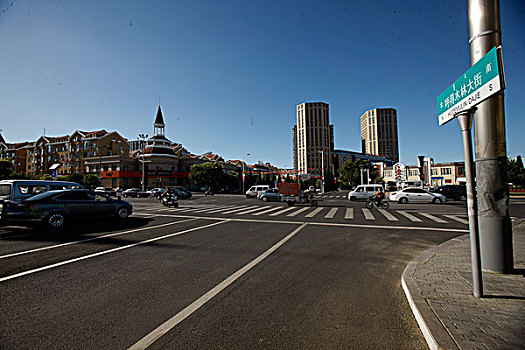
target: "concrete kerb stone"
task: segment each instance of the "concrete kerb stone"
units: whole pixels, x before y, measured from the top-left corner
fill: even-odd
[[[469,239],[469,234],[454,238],[435,247],[433,247],[420,254],[418,257],[408,264],[403,273],[401,279],[402,286],[412,311],[428,345],[431,350],[440,349],[460,349],[460,348],[439,318],[434,312],[422,294],[414,280],[414,273],[418,265],[424,264],[430,259],[439,251],[464,240]]]

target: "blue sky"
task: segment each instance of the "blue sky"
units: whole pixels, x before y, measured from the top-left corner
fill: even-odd
[[[438,127],[436,97],[470,67],[467,2],[454,0],[424,1],[198,1],[76,1],[0,0],[0,129],[7,142],[35,140],[41,135],[62,136],[77,130],[115,130],[132,141],[140,133],[151,134],[159,97],[165,119],[167,137],[197,154],[211,151],[229,159],[239,159],[248,152],[247,162],[265,161],[280,166],[292,167],[292,128],[295,123],[295,106],[306,101],[322,101],[330,104],[330,120],[335,128],[336,149],[360,151],[360,115],[367,109],[378,107],[397,108],[401,162],[415,164],[420,154],[432,157],[439,162],[463,160],[460,130],[456,121]],[[506,100],[507,149],[510,157],[525,153],[525,142],[522,134],[525,124],[519,103],[525,96],[525,39],[525,1],[501,1],[504,61],[507,85]]]

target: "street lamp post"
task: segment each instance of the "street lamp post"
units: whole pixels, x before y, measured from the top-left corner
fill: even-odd
[[[324,194],[324,190],[325,186],[324,181],[324,150],[320,150],[317,152],[321,153],[322,157],[322,161],[321,159],[322,165],[322,169],[321,182],[322,180],[321,187],[321,193]]]
[[[145,141],[148,136],[147,134],[138,134],[139,138],[142,139],[142,162],[142,177],[141,188],[143,193],[145,189],[145,165],[144,167],[145,160],[144,155],[145,145]]]
[[[242,160],[242,193],[244,196],[245,190],[245,176],[244,172],[245,168],[245,160],[244,162],[245,157],[250,155],[250,153],[246,153],[248,154],[243,155]]]

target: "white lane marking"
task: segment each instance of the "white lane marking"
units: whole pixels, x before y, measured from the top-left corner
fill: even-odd
[[[292,207],[289,207],[287,208],[286,208],[282,210],[275,213],[272,213],[268,215],[270,216],[277,216],[285,213],[296,208]]]
[[[47,270],[69,264],[80,261],[99,256],[111,253],[141,245],[172,237],[194,231],[218,225],[223,223],[230,222],[227,219],[222,221],[194,228],[181,231],[158,237],[123,246],[99,252],[64,261],[22,272],[13,275],[7,276],[0,278],[0,283],[9,280],[27,275]]]
[[[370,229],[388,229],[393,230],[397,229],[404,230],[416,230],[429,231],[448,232],[469,233],[469,230],[448,228],[416,226],[404,226],[363,224],[328,223],[324,222],[309,222],[309,224],[314,225],[326,226],[347,227]],[[177,214],[157,214],[157,217],[191,218],[206,220],[240,222],[260,223],[279,224],[301,224],[305,221],[293,221],[269,219],[253,219],[224,217],[202,216],[193,216]],[[145,216],[145,214],[135,214],[138,216]],[[309,207],[301,209],[310,209]]]
[[[338,208],[332,208],[324,217],[324,218],[328,218],[329,219],[334,218],[334,217],[336,214],[338,210]]]
[[[232,209],[237,206],[228,205],[230,206],[215,206],[211,208],[207,208],[206,210],[200,211],[203,212],[209,212],[220,209]]]
[[[235,214],[238,215],[243,215],[251,213],[262,210],[264,210],[268,207],[258,206],[257,208],[244,211],[242,211]]]
[[[283,207],[279,206],[275,206],[277,207],[273,207],[267,210],[264,210],[264,211],[251,214],[252,215],[257,216],[261,215],[266,214],[279,209]]]
[[[447,221],[441,219],[431,214],[427,213],[419,213],[419,214],[424,216],[435,222],[440,223],[447,223]]]
[[[362,208],[362,211],[364,215],[366,220],[375,220],[375,218],[372,213],[371,213],[369,209],[365,208]]]
[[[354,218],[354,209],[352,208],[346,208],[345,216],[344,219],[348,219],[353,220]]]
[[[297,228],[281,240],[259,256],[247,264],[196,300],[181,311],[166,321],[129,348],[128,350],[146,349],[157,340],[176,326],[230,285],[278,249],[309,224],[304,222],[300,227]]]
[[[231,208],[226,209],[222,208],[217,210],[210,211],[207,213],[216,213],[229,210],[230,209],[236,208],[239,209],[246,209],[252,206],[242,205],[244,206],[235,206]]]
[[[309,209],[308,207],[305,207],[301,208],[294,212],[286,215],[289,217],[294,217],[299,214]]]
[[[230,214],[238,212],[248,210],[246,209],[263,208],[265,207],[256,206],[256,205],[254,206],[250,206],[243,208],[239,208],[222,212],[222,214]]]
[[[413,222],[422,222],[422,220],[409,213],[405,211],[398,210],[397,212],[402,215],[404,216]]]
[[[309,213],[310,214],[305,215],[305,217],[310,218],[314,217],[320,212],[324,209],[322,208],[316,208],[316,209]]]
[[[383,215],[390,221],[398,221],[398,219],[396,217],[386,210],[379,208],[378,207],[378,211]]]
[[[140,228],[127,231],[114,233],[95,237],[82,240],[74,241],[69,242],[56,245],[48,246],[20,252],[0,256],[0,259],[2,259],[21,255],[58,248],[71,245],[76,244],[87,242],[101,239],[111,237],[128,234],[136,232],[168,226],[186,222],[198,220],[195,217],[194,219],[190,219],[167,223],[154,226]],[[151,217],[151,214],[141,215],[144,216]]]
[[[458,217],[454,215],[442,215],[444,216],[451,219],[461,223],[464,224],[469,224],[469,222],[468,221]]]

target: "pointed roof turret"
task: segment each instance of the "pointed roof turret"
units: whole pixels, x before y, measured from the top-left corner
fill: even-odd
[[[159,105],[156,116],[155,123],[154,121],[155,126],[161,126],[165,125],[160,105]]]

